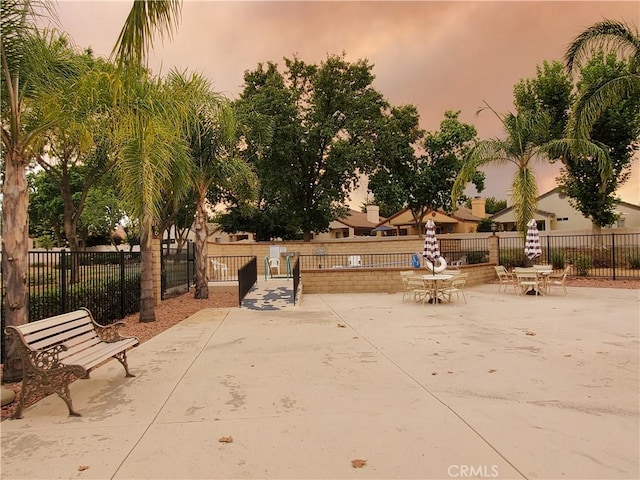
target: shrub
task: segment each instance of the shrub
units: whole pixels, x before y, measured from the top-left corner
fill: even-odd
[[[33,321],[85,307],[91,311],[96,321],[103,325],[109,324],[120,318],[121,308],[121,302],[124,302],[124,315],[139,312],[140,292],[140,274],[136,273],[125,278],[123,289],[124,297],[121,301],[121,289],[119,275],[96,282],[95,280],[66,286],[66,307],[63,312],[62,293],[59,288],[52,288],[46,291],[29,294],[29,320]]]
[[[516,267],[521,267],[525,266],[526,262],[526,258],[523,251],[511,249],[501,253],[500,258],[500,264],[504,266],[508,269],[512,269]]]
[[[471,265],[474,264],[485,263],[488,258],[488,251],[468,251],[466,254],[467,259],[467,263]]]
[[[640,269],[640,255],[636,254],[637,255],[630,255],[628,260],[629,262],[629,267],[632,269]]]
[[[561,252],[556,251],[551,254],[551,260],[552,268],[555,270],[562,270],[565,268],[566,264],[566,260],[565,255]]]
[[[591,256],[587,254],[581,253],[583,254],[577,254],[574,259],[574,267],[578,276],[587,276],[590,270],[593,266],[593,262]]]

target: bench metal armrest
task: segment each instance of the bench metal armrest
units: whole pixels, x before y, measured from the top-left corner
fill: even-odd
[[[65,345],[59,344],[40,350],[27,349],[27,355],[32,366],[33,367],[40,370],[53,370],[61,367],[62,365],[59,359],[59,354],[69,348]]]
[[[108,325],[104,326],[99,324],[94,321],[94,326],[99,337],[103,341],[107,343],[113,343],[122,340],[137,337],[131,336],[124,336],[120,334],[119,329],[124,326],[126,326],[125,322],[121,321]]]

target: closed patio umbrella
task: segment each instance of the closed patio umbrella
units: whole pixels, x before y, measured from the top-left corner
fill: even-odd
[[[527,230],[525,247],[524,252],[526,257],[532,260],[537,257],[541,256],[542,252],[540,243],[539,234],[537,227],[537,223],[535,219],[531,219],[527,224],[528,230]]]
[[[434,274],[438,271],[443,271],[446,267],[446,262],[440,253],[435,231],[435,224],[430,218],[426,224],[425,239],[423,251],[423,256],[426,261],[426,265]],[[439,267],[435,267],[435,263],[438,259],[440,263]]]

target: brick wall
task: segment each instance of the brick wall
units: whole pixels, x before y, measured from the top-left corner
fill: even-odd
[[[340,269],[325,269],[305,270],[301,272],[303,293],[394,293],[402,291],[403,287],[399,272],[404,269],[346,268]],[[466,286],[471,286],[486,283],[496,278],[495,270],[493,264],[477,264],[479,265],[464,266],[459,269],[463,272],[469,272]],[[415,272],[425,274],[426,270],[414,269]]]

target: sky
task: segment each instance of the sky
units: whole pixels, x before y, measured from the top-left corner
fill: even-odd
[[[513,1],[369,1],[355,2],[333,1],[226,1],[184,0],[179,27],[170,39],[157,39],[148,64],[155,73],[163,75],[173,69],[200,73],[209,79],[214,89],[235,100],[241,91],[244,72],[255,69],[258,64],[271,61],[283,66],[283,59],[295,56],[308,63],[320,63],[329,55],[345,53],[348,62],[366,58],[373,65],[374,85],[392,105],[414,104],[419,110],[422,129],[436,131],[446,110],[460,111],[460,120],[475,125],[480,139],[504,137],[499,119],[489,112],[476,113],[485,101],[500,113],[513,111],[513,86],[522,79],[533,78],[544,61],[562,60],[567,45],[588,26],[605,18],[640,26],[640,4],[636,1],[565,2]],[[97,56],[109,56],[131,6],[131,0],[57,0],[57,27],[68,34],[79,48],[91,47]],[[486,181],[482,196],[506,200],[516,167],[485,167]],[[534,165],[540,195],[555,187],[559,167],[540,160]],[[636,154],[631,179],[617,192],[622,200],[640,205],[640,159]],[[351,195],[352,207],[359,208],[367,189],[362,187]],[[476,196],[475,188],[469,187],[467,194]]]

